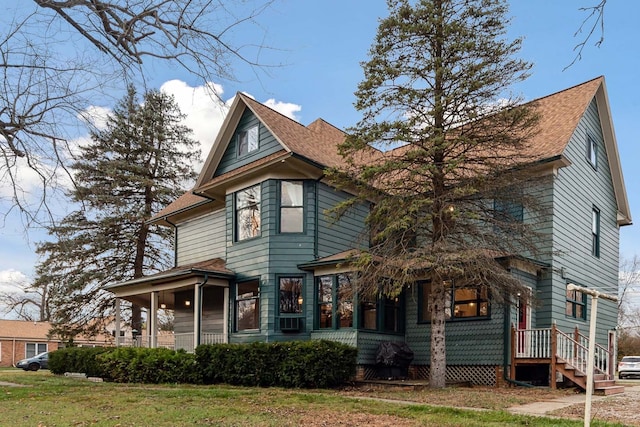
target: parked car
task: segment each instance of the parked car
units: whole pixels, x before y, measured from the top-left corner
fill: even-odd
[[[640,377],[640,356],[624,356],[621,360],[618,365],[618,375],[620,379],[632,377]]]
[[[16,367],[23,369],[26,371],[36,371],[40,369],[48,369],[48,361],[49,353],[45,352],[37,355],[33,357],[21,360],[17,362]]]

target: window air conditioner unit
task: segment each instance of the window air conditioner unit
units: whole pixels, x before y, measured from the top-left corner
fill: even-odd
[[[279,320],[280,330],[284,332],[298,332],[302,330],[303,324],[303,317],[281,317]]]

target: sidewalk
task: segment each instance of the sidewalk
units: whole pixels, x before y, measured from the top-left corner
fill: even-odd
[[[508,408],[507,411],[514,414],[538,416],[545,416],[550,412],[563,408],[578,404],[585,405],[586,395],[587,394],[582,393],[568,396],[564,396],[560,398],[543,401],[539,401],[523,405],[516,406]],[[625,394],[633,392],[640,392],[640,386],[625,386]],[[604,396],[595,395],[591,397],[593,402],[607,398],[611,399],[621,395]]]

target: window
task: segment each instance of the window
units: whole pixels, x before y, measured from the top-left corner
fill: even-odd
[[[589,161],[594,168],[597,168],[597,145],[595,139],[589,134],[587,134],[587,156]]]
[[[596,257],[600,257],[600,212],[597,208],[593,207],[592,212],[592,255]]]
[[[258,124],[248,129],[240,132],[239,132],[237,137],[238,151],[238,156],[242,156],[247,154],[258,149]]]
[[[489,291],[487,286],[456,286],[451,282],[448,281],[444,283],[445,289],[445,318],[448,320],[458,320],[472,318],[490,318],[490,310]],[[419,320],[422,322],[431,322],[432,301],[431,294],[431,282],[421,282],[419,290],[420,299],[419,310]]]
[[[404,332],[404,320],[401,305],[401,296],[391,298],[383,296],[378,297],[361,297],[359,308],[359,322],[358,327],[362,329],[373,330],[390,333]]]
[[[523,223],[523,205],[519,201],[513,200],[504,200],[494,199],[494,214],[495,218],[498,222],[515,223]]]
[[[302,313],[303,296],[302,298],[303,278],[301,277],[280,277],[279,282],[279,306],[280,314],[297,314]]]
[[[260,208],[260,184],[239,191],[235,195],[235,205],[236,213],[235,217],[236,225],[236,240],[239,241],[260,236],[261,221]]]
[[[236,330],[239,331],[259,329],[259,319],[260,315],[259,298],[259,281],[253,281],[237,283],[236,288]]]
[[[576,290],[572,290],[566,289],[566,309],[565,314],[570,317],[578,319],[586,320],[586,294]]]
[[[47,343],[26,343],[25,350],[25,358],[29,358],[33,357],[37,355],[49,351],[47,350],[48,346]]]
[[[318,306],[317,315],[317,320],[318,328],[322,329],[335,328],[353,328],[354,286],[351,276],[347,274],[337,274],[339,275],[322,276],[317,279],[317,302]]]
[[[280,233],[299,233],[303,232],[303,220],[304,216],[303,209],[303,181],[281,181],[280,207]]]
[[[320,329],[333,328],[333,276],[322,276],[317,279],[318,301],[318,309],[317,313],[318,321],[318,326]]]

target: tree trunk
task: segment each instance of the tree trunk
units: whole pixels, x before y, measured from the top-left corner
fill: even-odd
[[[446,290],[443,283],[440,279],[438,282],[432,282],[432,286],[431,299],[432,303],[431,322],[431,341],[430,364],[430,372],[429,385],[433,388],[444,388],[446,384],[446,355],[445,334],[446,314],[445,316],[446,306]]]

